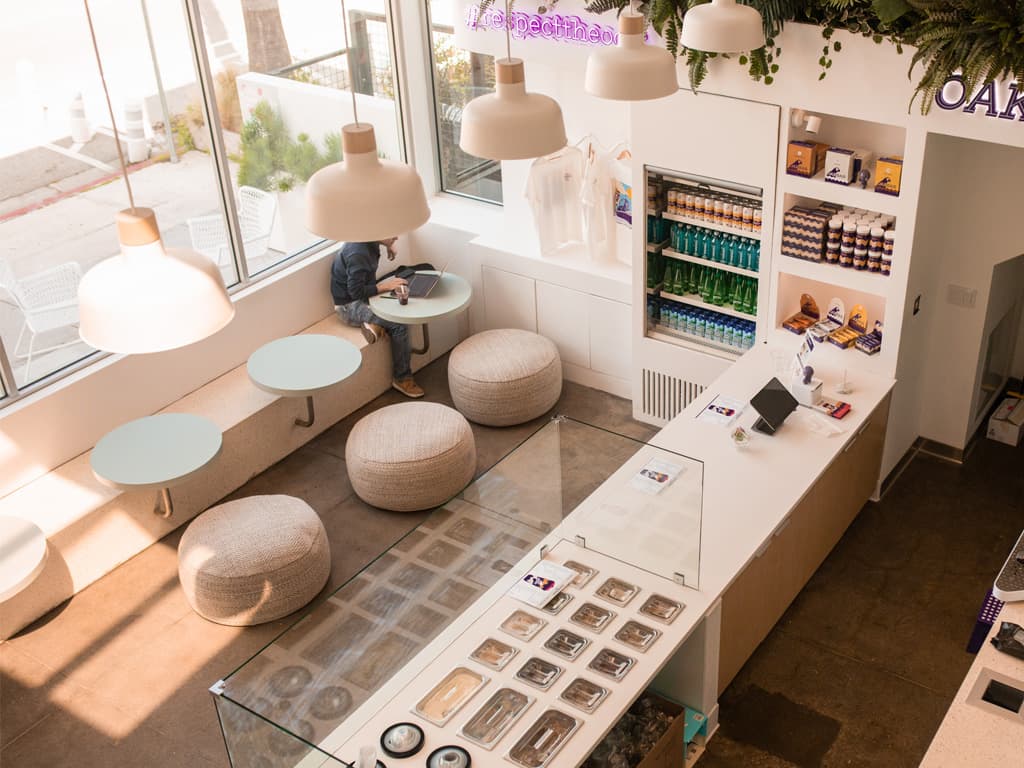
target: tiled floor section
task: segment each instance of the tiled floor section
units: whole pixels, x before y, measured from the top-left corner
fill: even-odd
[[[721,699],[721,729],[700,764],[707,766],[761,766],[768,768],[827,766],[913,766],[919,761],[972,658],[963,651],[984,592],[1019,532],[1024,483],[1016,450],[985,441],[961,468],[924,456],[917,457],[881,503],[869,505]],[[209,624],[191,612],[176,584],[176,532],[90,587],[9,642],[0,644],[0,766],[18,768],[72,764],[80,768],[132,766],[227,766],[227,760],[208,689],[280,633],[294,618],[244,630]],[[344,471],[344,442],[360,411],[248,483],[235,497],[273,491],[304,497],[321,514],[333,542],[333,567],[328,594],[426,517],[371,510],[353,496]],[[557,410],[641,439],[653,431],[629,419],[629,403],[582,387],[567,385]],[[500,430],[474,426],[481,470],[491,466],[534,430],[539,423]],[[433,399],[448,403],[444,358],[419,375]],[[399,401],[398,393],[388,393],[371,406]],[[587,465],[587,446],[579,447],[579,467]]]

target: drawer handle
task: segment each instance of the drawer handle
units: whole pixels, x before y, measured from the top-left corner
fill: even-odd
[[[770,546],[772,542],[772,537],[769,537],[769,539],[763,543],[761,547],[754,553],[754,558],[759,558],[763,556]]]
[[[773,533],[773,538],[779,536],[789,525],[791,521],[791,516],[787,516],[784,520]]]
[[[850,450],[859,438],[869,426],[871,422],[865,422],[860,428],[851,440],[844,449],[844,453]]]

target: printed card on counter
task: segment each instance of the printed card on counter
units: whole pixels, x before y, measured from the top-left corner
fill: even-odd
[[[630,485],[634,488],[650,495],[657,495],[670,485],[684,470],[683,466],[675,464],[659,459],[649,460],[630,481]]]
[[[715,424],[728,425],[745,409],[746,403],[742,401],[719,395],[697,416],[697,420]]]
[[[510,589],[509,595],[533,607],[540,608],[550,602],[552,598],[564,589],[576,577],[577,572],[569,568],[547,561],[540,561],[528,571],[526,575]]]
[[[850,411],[851,407],[849,403],[842,401],[833,401],[822,399],[812,407],[816,410],[829,416],[836,419],[841,419],[847,415]]]

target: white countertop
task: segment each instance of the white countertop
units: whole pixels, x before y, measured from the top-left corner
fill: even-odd
[[[1015,679],[1018,687],[1024,687],[1024,661],[998,651],[988,640],[997,633],[1002,622],[1009,621],[1024,627],[1024,602],[1006,603],[955,697],[921,764],[922,768],[958,768],[1016,766],[1024,765],[1024,717],[1015,722],[1000,714],[995,714],[966,702],[982,670],[987,668]]]
[[[247,371],[251,381],[264,391],[285,396],[306,396],[345,380],[359,369],[362,361],[362,354],[353,344],[337,337],[324,334],[300,334],[274,340],[257,349],[248,359]]]

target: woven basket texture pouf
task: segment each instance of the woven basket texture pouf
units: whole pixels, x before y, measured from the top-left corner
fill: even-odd
[[[561,362],[555,344],[547,338],[528,331],[516,329],[488,330],[474,335],[457,345],[449,356],[448,377],[451,394],[456,408],[471,421],[488,426],[508,426],[522,423],[542,415],[554,406],[560,397],[562,384]]]
[[[198,614],[215,623],[237,626],[253,625],[278,619],[306,605],[325,586],[330,570],[330,551],[326,531],[316,512],[302,500],[284,495],[263,495],[234,500],[211,508],[194,520],[182,536],[178,549],[179,579],[188,601]]]
[[[466,419],[455,410],[437,403],[411,402],[388,406],[367,415],[354,426],[346,444],[345,458],[350,480],[356,494],[368,504],[391,511],[415,511],[439,506],[461,491],[471,480],[476,468],[476,450],[472,431]]]

